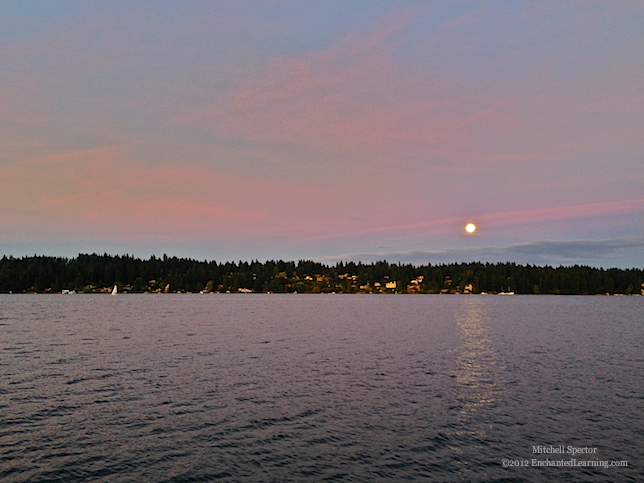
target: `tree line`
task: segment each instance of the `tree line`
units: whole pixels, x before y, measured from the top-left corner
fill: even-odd
[[[370,263],[340,262],[334,265],[327,265],[309,260],[289,261],[216,262],[164,256],[160,257],[153,256],[146,260],[127,255],[80,254],[75,258],[39,256],[16,258],[5,255],[0,261],[0,293],[58,293],[64,291],[89,292],[109,292],[115,284],[121,292],[196,292],[353,293],[497,293],[503,291],[512,291],[519,294],[640,294],[644,287],[644,269],[604,269],[585,266],[552,267],[548,266],[518,265],[514,263],[459,263],[432,265],[391,264],[385,261]]]

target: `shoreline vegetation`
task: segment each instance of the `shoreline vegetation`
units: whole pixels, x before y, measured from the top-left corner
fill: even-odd
[[[4,255],[0,262],[0,293],[110,293],[116,284],[119,293],[400,293],[423,294],[495,294],[499,293],[577,295],[644,295],[644,269],[602,269],[585,266],[553,267],[548,266],[518,265],[514,263],[459,263],[432,265],[391,264],[385,261],[370,263],[339,262],[333,266],[311,261],[217,262],[164,256],[160,257],[153,256],[146,260],[127,255],[80,254],[75,258],[39,256],[16,258]]]

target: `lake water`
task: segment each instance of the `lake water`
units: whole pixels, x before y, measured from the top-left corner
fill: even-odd
[[[607,297],[404,295],[165,295],[0,295],[0,482],[21,482],[390,481],[499,482],[584,481],[644,481],[644,297]],[[627,461],[628,467],[534,466],[575,459],[577,463]],[[535,454],[532,447],[563,448],[564,454]],[[594,448],[595,454],[570,455],[568,446]]]

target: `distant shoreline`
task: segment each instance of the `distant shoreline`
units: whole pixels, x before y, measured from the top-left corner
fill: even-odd
[[[644,269],[602,269],[585,266],[558,267],[476,262],[432,265],[391,264],[385,261],[371,263],[339,262],[332,266],[308,260],[293,261],[235,262],[202,261],[164,256],[160,258],[153,256],[146,260],[127,255],[123,256],[88,254],[80,254],[74,258],[38,256],[17,258],[4,256],[0,261],[0,293],[111,293],[116,285],[118,293],[311,293],[484,294],[621,295],[644,295]]]

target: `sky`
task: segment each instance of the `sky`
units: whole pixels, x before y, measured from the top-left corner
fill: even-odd
[[[221,261],[248,260],[387,261],[416,264],[481,261],[627,268],[644,266],[644,5],[639,1],[350,1],[124,1],[4,0],[0,5],[0,254],[74,256],[80,253],[167,255]],[[478,226],[471,236],[463,229],[470,221]]]

